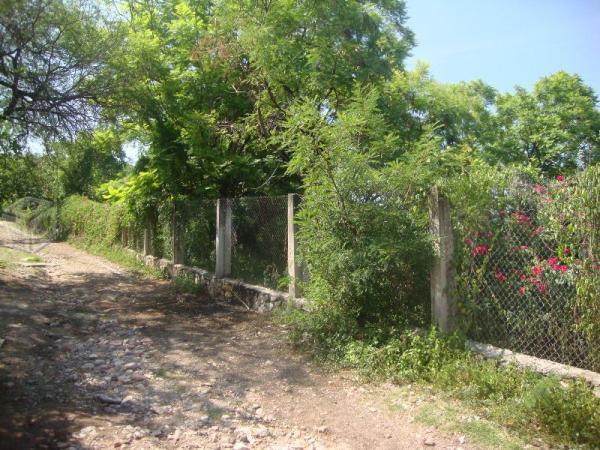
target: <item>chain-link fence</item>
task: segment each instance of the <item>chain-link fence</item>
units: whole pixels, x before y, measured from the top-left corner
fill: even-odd
[[[231,204],[232,210],[232,250],[231,263],[232,277],[271,288],[282,289],[286,287],[287,259],[287,209],[288,201],[287,196],[275,196],[273,197],[250,197],[233,199]]]
[[[232,199],[222,203],[223,207],[231,207],[231,277],[255,284],[276,289],[285,289],[287,285],[287,234],[288,220],[287,216],[288,200],[287,195],[273,197],[245,197]],[[173,224],[175,223],[184,264],[214,272],[216,265],[217,201],[204,199],[186,199],[172,203],[166,202],[159,207],[154,220],[149,220],[146,226],[128,226],[124,235],[124,242],[126,246],[141,253],[144,249],[144,229],[148,228],[152,237],[151,252],[154,256],[167,259],[173,259]]]
[[[216,228],[216,200],[189,199],[184,202],[178,203],[176,207],[177,213],[177,218],[180,228],[183,253],[183,263],[187,265],[202,268],[210,271],[214,270],[216,259],[216,248],[215,244]]]
[[[589,295],[581,295],[587,289],[597,289],[600,265],[593,259],[592,244],[586,228],[575,220],[587,220],[579,214],[578,219],[573,219],[572,198],[568,193],[569,187],[561,181],[546,186],[522,184],[505,191],[494,193],[493,207],[487,213],[486,226],[463,231],[460,256],[459,290],[461,295],[463,314],[470,319],[469,333],[471,338],[515,351],[600,372],[600,341],[598,331],[598,298],[589,300]]]

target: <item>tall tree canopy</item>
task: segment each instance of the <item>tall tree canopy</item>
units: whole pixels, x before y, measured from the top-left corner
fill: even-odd
[[[204,1],[169,0],[160,2],[128,2],[130,21],[128,57],[114,62],[123,80],[116,85],[124,87],[115,94],[113,103],[121,106],[121,118],[127,121],[149,145],[149,169],[154,167],[168,192],[192,194],[229,195],[259,191],[265,187],[288,189],[290,180],[285,174],[285,165],[289,159],[288,150],[272,139],[280,128],[294,102],[310,97],[317,109],[333,118],[348,101],[355,84],[378,83],[389,78],[395,69],[399,69],[413,42],[412,33],[404,27],[405,15],[404,2],[397,0],[366,2],[354,0],[335,1],[243,0]]]
[[[541,79],[536,83],[531,94],[522,88],[517,88],[515,94],[500,95],[497,102],[498,120],[498,138],[494,156],[501,161],[534,165],[544,172],[552,174],[573,172],[579,167],[592,165],[600,161],[600,112],[597,108],[598,100],[592,89],[584,84],[580,77],[562,71]]]
[[[13,135],[32,133],[39,136],[74,135],[77,130],[93,125],[100,99],[107,94],[110,85],[104,62],[117,46],[118,26],[113,22],[110,30],[101,24],[99,12],[94,5],[68,0],[3,0],[0,4],[0,130]]]

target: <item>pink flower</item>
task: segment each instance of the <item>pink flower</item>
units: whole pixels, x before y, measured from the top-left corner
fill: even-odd
[[[525,281],[527,279],[527,275],[523,274],[521,274],[519,278],[521,279],[519,280]]]
[[[472,251],[472,255],[475,256],[482,256],[486,255],[488,251],[488,247],[486,245],[482,244],[476,246],[475,247]]]
[[[467,238],[465,238],[463,242],[464,242],[464,244],[471,246],[473,243],[471,239]]]
[[[539,194],[543,194],[547,193],[547,189],[544,187],[540,185],[536,185],[534,189],[535,189],[535,192]]]
[[[529,249],[530,248],[526,245],[522,245],[516,248],[521,251],[525,251]]]
[[[525,214],[521,212],[516,212],[512,214],[513,219],[519,224],[529,225],[530,223],[530,218]]]
[[[540,277],[543,273],[543,268],[535,266],[531,268],[531,270],[533,274],[537,277]]]
[[[548,261],[549,265],[552,266],[557,265],[559,261],[557,257],[554,256],[554,257],[549,258]]]
[[[560,271],[564,273],[565,272],[567,272],[568,268],[568,266],[566,265],[560,265],[560,268],[559,266]]]
[[[563,255],[567,256],[570,255],[571,251],[569,247],[565,247],[563,250]]]
[[[544,293],[546,292],[546,285],[542,282],[541,281],[538,285],[538,291],[543,294]]]
[[[563,175],[557,175],[556,178],[559,182],[561,182],[565,181],[565,176]]]
[[[503,282],[507,280],[507,277],[501,272],[500,272],[495,275],[496,280]]]
[[[519,294],[522,296],[527,292],[527,288],[524,286],[523,286],[518,289]]]

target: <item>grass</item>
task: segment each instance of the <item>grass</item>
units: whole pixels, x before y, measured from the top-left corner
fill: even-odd
[[[463,404],[458,404],[450,399],[441,399],[432,403],[426,403],[417,410],[415,420],[419,423],[450,433],[463,434],[468,442],[477,444],[488,448],[517,450],[526,447],[526,441],[516,433],[510,433],[501,425],[479,416],[477,412]]]
[[[27,261],[30,259],[36,259],[36,262],[41,260],[38,256],[32,255],[28,253],[20,251],[5,247],[0,247],[0,269],[11,269],[17,266],[21,262],[34,262],[32,261]]]
[[[143,262],[139,261],[133,253],[119,245],[114,245],[109,247],[105,247],[100,245],[86,245],[83,241],[75,239],[69,239],[69,243],[76,247],[86,251],[97,256],[100,256],[114,263],[119,265],[133,273],[142,276],[157,278],[164,278],[163,273],[158,269],[146,266]]]
[[[31,255],[33,256],[29,256],[23,259],[23,262],[33,263],[37,262],[41,262],[43,261],[42,258],[36,255]]]
[[[190,294],[199,295],[206,294],[207,290],[204,285],[195,283],[194,280],[189,277],[184,276],[180,276],[172,279],[171,284],[172,289],[176,292],[186,293]]]

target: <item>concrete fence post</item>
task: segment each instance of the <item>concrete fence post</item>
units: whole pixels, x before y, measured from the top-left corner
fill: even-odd
[[[121,229],[121,243],[123,247],[127,247],[128,243],[128,229],[125,227]]]
[[[299,280],[301,273],[301,268],[298,263],[297,252],[297,226],[295,223],[295,217],[298,206],[298,198],[297,194],[288,194],[287,223],[287,266],[288,274],[290,278],[288,290],[290,298],[296,298],[299,290]]]
[[[231,274],[232,228],[232,207],[230,199],[217,199],[216,218],[216,263],[215,274],[217,278],[227,277]]]
[[[175,204],[173,208],[171,229],[172,235],[172,260],[173,264],[184,264],[184,258],[183,239],[181,225],[178,217],[177,216],[177,208]]]
[[[438,186],[433,186],[430,197],[430,230],[433,238],[434,254],[433,266],[431,272],[431,300],[432,320],[444,334],[451,332],[456,328],[457,316],[456,285],[453,257],[454,253],[454,235],[451,220],[451,209],[449,201],[441,194]]]
[[[143,252],[144,256],[153,255],[153,248],[152,242],[153,244],[152,234],[153,228],[151,222],[148,220],[145,225],[143,239]]]

